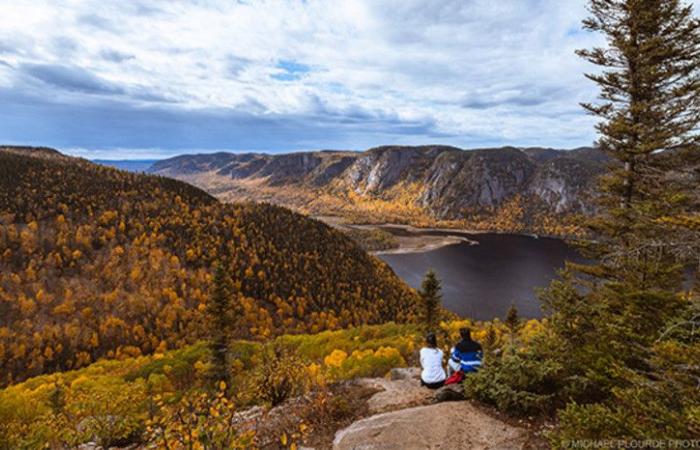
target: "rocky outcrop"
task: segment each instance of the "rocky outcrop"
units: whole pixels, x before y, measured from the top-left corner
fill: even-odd
[[[371,149],[359,155],[355,162],[348,170],[345,179],[351,188],[360,194],[378,194],[396,185],[400,182],[410,183],[415,182],[423,182],[425,178],[425,173],[435,158],[444,153],[458,153],[463,151],[453,147],[440,146],[398,147],[387,146]]]
[[[372,416],[361,420],[338,432],[333,443],[333,450],[343,450],[360,449],[367,450],[410,449],[473,449],[494,449],[503,450],[524,448],[529,438],[526,430],[505,423],[486,414],[468,402],[450,402],[404,409]]]
[[[434,398],[434,391],[429,390],[421,386],[418,379],[389,380],[382,378],[373,378],[369,379],[359,379],[355,382],[361,386],[377,390],[379,391],[368,400],[368,408],[371,413],[377,413],[431,403]]]
[[[460,218],[465,211],[481,210],[496,207],[522,190],[535,171],[537,166],[526,154],[516,148],[504,148],[497,151],[481,150],[442,155],[435,160],[428,173],[423,193],[418,201],[436,217],[442,219]]]
[[[371,416],[360,420],[337,432],[333,444],[333,450],[361,449],[366,450],[405,449],[522,449],[531,435],[524,429],[509,425],[488,415],[464,400],[460,385],[450,385],[437,390],[430,390],[419,385],[420,369],[416,367],[392,369],[389,378],[364,378],[353,381],[361,386],[380,391],[368,398],[368,409]]]

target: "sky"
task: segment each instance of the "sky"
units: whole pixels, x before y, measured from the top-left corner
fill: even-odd
[[[582,75],[593,68],[574,54],[575,49],[601,44],[601,37],[582,30],[581,21],[586,15],[585,2],[578,0],[289,0],[264,1],[204,0],[180,1],[0,0],[0,144],[44,145],[89,158],[156,158],[186,153],[227,150],[280,152],[321,149],[363,149],[386,144],[446,144],[469,148],[509,145],[569,148],[593,144],[595,119],[584,112],[578,102],[596,100],[597,88]]]

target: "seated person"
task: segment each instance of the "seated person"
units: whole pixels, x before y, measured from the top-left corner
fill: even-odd
[[[457,383],[462,381],[464,374],[477,371],[481,365],[482,353],[482,346],[471,338],[471,333],[469,327],[460,329],[461,341],[452,348],[450,358],[448,362],[448,367],[454,372],[450,377],[445,384]]]
[[[421,378],[421,385],[433,390],[443,386],[446,378],[446,374],[443,368],[443,352],[438,348],[436,335],[430,332],[426,337],[426,346],[420,349],[420,362],[422,367]]]

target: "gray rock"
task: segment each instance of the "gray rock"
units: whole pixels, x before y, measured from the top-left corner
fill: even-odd
[[[522,448],[526,442],[528,437],[526,430],[507,424],[489,416],[466,401],[456,403],[443,403],[400,410],[369,417],[356,422],[336,434],[333,446],[333,450],[379,450],[400,449],[405,450],[430,449],[459,450],[457,449],[489,450],[494,449],[505,450]]]
[[[416,367],[410,367],[408,368],[395,368],[391,369],[390,376],[391,380],[399,380],[414,379],[418,380],[420,377],[420,368]]]
[[[446,386],[439,389],[435,392],[434,399],[435,403],[444,402],[457,401],[461,401],[465,400],[463,388],[461,384],[454,384]]]
[[[379,391],[368,400],[368,407],[371,413],[376,413],[430,403],[433,392],[428,389],[421,386],[418,380],[412,379],[389,380],[384,378],[365,378],[355,381],[360,385],[374,389]]]

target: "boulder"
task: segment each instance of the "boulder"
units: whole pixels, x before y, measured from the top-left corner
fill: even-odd
[[[528,441],[528,433],[524,429],[512,426],[489,416],[479,410],[468,402],[455,402],[422,406],[385,413],[369,417],[356,422],[336,434],[333,446],[333,450],[387,450],[391,449],[414,450],[433,449],[456,450],[461,449],[484,450],[495,450],[522,449]]]
[[[382,378],[365,378],[357,380],[357,383],[366,387],[378,390],[379,392],[373,395],[368,401],[368,408],[371,413],[376,413],[431,403],[434,392],[426,388],[421,386],[419,381],[415,379],[410,379],[390,380]]]
[[[463,388],[461,384],[452,384],[450,385],[444,386],[436,391],[435,390],[434,399],[435,403],[443,402],[456,401],[460,401],[465,400],[464,392]]]

